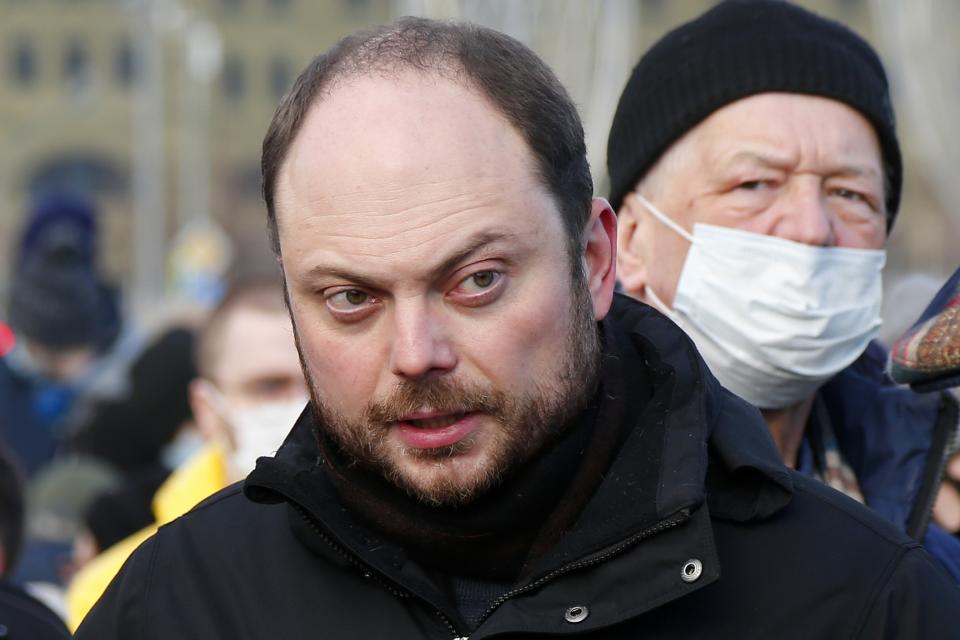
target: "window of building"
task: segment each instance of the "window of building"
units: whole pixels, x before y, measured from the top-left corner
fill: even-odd
[[[90,66],[89,53],[84,42],[78,38],[74,38],[68,41],[64,50],[63,61],[63,70],[64,78],[70,83],[75,86],[80,86],[86,84],[90,78]]]
[[[114,74],[117,84],[124,87],[130,87],[138,80],[138,68],[137,55],[132,42],[128,37],[123,37],[117,44],[114,55]]]
[[[36,54],[31,41],[25,36],[17,39],[14,43],[10,53],[10,74],[14,83],[19,86],[24,87],[32,85],[36,79],[37,71],[37,67]]]
[[[289,60],[285,57],[278,55],[271,60],[269,67],[269,86],[271,95],[277,99],[281,98],[291,86],[293,78],[293,69]]]
[[[242,60],[235,55],[229,55],[225,58],[222,70],[222,90],[224,95],[228,98],[236,100],[244,96],[246,88],[245,68]]]

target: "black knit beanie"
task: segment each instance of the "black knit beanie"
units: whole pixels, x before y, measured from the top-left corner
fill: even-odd
[[[887,229],[891,230],[899,203],[902,184],[902,165],[889,89],[882,63],[870,45],[843,25],[781,0],[726,0],[701,16],[669,32],[642,57],[634,69],[621,96],[608,140],[607,161],[611,184],[610,203],[618,211],[622,201],[673,142],[721,107],[757,93],[784,92],[822,96],[843,102],[860,112],[874,125],[882,150],[887,181]]]
[[[20,334],[39,344],[56,349],[81,346],[95,347],[99,344],[104,323],[105,294],[96,273],[89,267],[78,248],[69,242],[61,242],[34,252],[21,268],[17,270],[12,278],[8,309],[10,325]]]

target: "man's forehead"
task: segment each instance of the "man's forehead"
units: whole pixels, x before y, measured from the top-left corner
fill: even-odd
[[[337,168],[352,168],[359,164],[362,169],[388,168],[402,164],[406,157],[393,155],[389,151],[425,149],[440,153],[445,148],[461,148],[469,142],[474,156],[498,150],[509,137],[522,141],[522,136],[482,92],[466,82],[434,74],[410,71],[396,74],[358,77],[340,82],[312,105],[281,169],[281,175],[308,162],[321,162],[327,157]]]
[[[306,218],[331,217],[324,224],[335,222],[340,230],[349,225],[369,225],[354,231],[370,238],[390,231],[369,226],[371,216],[394,216],[481,208],[512,193],[543,187],[534,166],[533,155],[521,133],[479,91],[461,82],[428,74],[410,72],[395,76],[358,78],[342,84],[319,101],[311,109],[279,173],[276,195],[279,225],[283,239],[284,217],[300,225]]]
[[[788,134],[806,133],[803,129],[795,128],[798,123],[830,124],[835,122],[844,124],[847,132],[854,136],[865,130],[870,132],[876,141],[876,135],[873,126],[863,114],[844,102],[824,96],[781,92],[765,92],[741,98],[716,110],[693,129],[700,130],[711,127],[728,135],[747,137],[775,131]],[[747,127],[743,126],[744,121],[751,124]]]

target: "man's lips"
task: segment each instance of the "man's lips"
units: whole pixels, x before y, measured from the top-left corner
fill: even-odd
[[[406,416],[392,425],[400,439],[408,447],[418,449],[430,449],[454,446],[475,432],[480,427],[480,415],[474,412],[458,413],[422,412]]]

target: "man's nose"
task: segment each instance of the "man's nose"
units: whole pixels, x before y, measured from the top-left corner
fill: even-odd
[[[456,366],[457,360],[438,310],[432,309],[429,300],[420,297],[398,301],[395,309],[390,368],[393,374],[401,377],[415,379],[435,373],[443,373],[451,370]]]
[[[811,180],[804,183],[795,185],[782,196],[776,205],[780,208],[777,226],[773,235],[796,242],[816,246],[831,246],[835,245],[834,214],[818,184]]]

